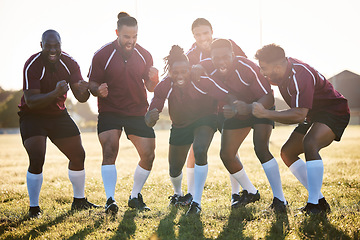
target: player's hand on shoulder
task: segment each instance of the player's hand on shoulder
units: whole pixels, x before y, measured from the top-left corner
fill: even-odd
[[[145,122],[147,126],[152,127],[154,126],[159,119],[159,112],[157,108],[155,108],[149,111],[145,114]]]
[[[98,89],[98,93],[97,95],[98,97],[102,97],[104,98],[108,96],[108,87],[107,83],[101,83],[103,84],[99,85]]]
[[[60,80],[62,81],[57,82],[55,90],[56,91],[58,96],[61,96],[65,94],[69,89],[69,85],[68,84],[65,80]]]

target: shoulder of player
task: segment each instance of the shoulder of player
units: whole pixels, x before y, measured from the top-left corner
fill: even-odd
[[[116,41],[111,41],[113,42],[110,42],[104,45],[94,53],[94,58],[99,57],[105,57],[109,55],[113,52],[115,48],[114,43]]]
[[[317,77],[316,76],[317,71],[312,67],[310,65],[303,62],[297,59],[293,58],[289,58],[289,61],[292,63],[293,71],[295,75],[304,77],[307,76],[313,78]]]
[[[42,70],[44,63],[41,56],[41,52],[39,52],[34,54],[25,62],[24,67],[24,71],[28,72],[30,68],[32,71],[37,69]]]
[[[134,48],[136,51],[144,57],[151,57],[151,53],[147,50],[137,43],[136,44]]]

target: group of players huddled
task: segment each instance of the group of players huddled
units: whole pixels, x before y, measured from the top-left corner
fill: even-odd
[[[73,187],[74,198],[71,209],[78,210],[101,207],[88,201],[85,197],[85,152],[81,142],[80,131],[69,115],[64,104],[69,86],[78,102],[86,102],[91,94],[98,99],[98,120],[97,131],[102,150],[102,160],[101,173],[106,195],[105,212],[114,215],[119,211],[115,198],[115,190],[117,179],[117,170],[115,164],[119,149],[119,141],[123,130],[136,149],[140,158],[135,170],[133,187],[128,202],[129,207],[145,211],[151,210],[144,202],[141,191],[150,173],[155,157],[155,135],[153,127],[157,122],[167,99],[171,124],[169,144],[169,173],[174,192],[169,198],[171,206],[188,206],[187,215],[201,213],[201,199],[208,172],[207,153],[214,134],[218,129],[221,134],[220,158],[229,173],[232,191],[231,208],[237,208],[259,200],[261,195],[248,177],[239,158],[238,149],[253,128],[253,142],[256,155],[264,170],[272,190],[273,198],[270,208],[279,213],[287,213],[288,203],[284,195],[277,161],[269,150],[269,140],[275,122],[298,125],[281,148],[281,157],[294,175],[308,191],[308,201],[301,211],[310,214],[329,213],[330,207],[321,192],[324,168],[319,151],[334,141],[339,141],[349,121],[350,115],[347,101],[319,72],[309,65],[294,58],[288,57],[280,46],[273,44],[263,46],[255,55],[259,65],[249,60],[242,49],[233,40],[213,38],[213,30],[209,21],[203,18],[196,19],[192,25],[192,32],[196,41],[186,54],[179,45],[172,46],[169,55],[165,57],[164,79],[159,82],[158,71],[154,66],[151,54],[137,43],[138,26],[135,18],[124,12],[119,12],[116,33],[117,39],[103,46],[94,54],[88,75],[89,81],[83,81],[79,66],[73,58],[61,50],[60,34],[54,30],[48,30],[43,33],[41,43],[42,51],[31,56],[25,64],[23,74],[23,95],[19,108],[21,138],[29,157],[29,166],[26,178],[30,202],[29,217],[40,217],[39,196],[43,179],[42,171],[44,163],[47,137],[69,159],[68,174]],[[270,85],[278,85],[281,95],[291,109],[281,111],[275,111],[273,92]],[[182,170],[187,159],[187,194],[182,191]],[[155,92],[152,101],[148,104],[146,91]],[[299,158],[300,153],[305,153],[305,161]]]

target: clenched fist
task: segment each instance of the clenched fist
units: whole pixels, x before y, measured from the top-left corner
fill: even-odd
[[[155,108],[150,111],[148,111],[145,115],[145,122],[147,126],[152,127],[154,126],[159,119],[159,112],[157,108]]]

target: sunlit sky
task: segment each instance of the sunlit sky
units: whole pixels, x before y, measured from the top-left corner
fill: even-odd
[[[40,51],[40,39],[43,32],[48,29],[55,29],[60,33],[62,40],[62,50],[74,57],[80,65],[83,76],[86,81],[92,57],[95,51],[105,44],[116,39],[115,31],[118,12],[125,11],[137,18],[139,27],[138,42],[152,54],[155,66],[161,73],[164,66],[163,59],[168,53],[172,45],[179,44],[186,52],[194,41],[191,31],[191,24],[197,17],[204,17],[212,23],[214,31],[214,37],[232,39],[242,48],[250,59],[255,61],[253,57],[257,49],[266,44],[273,43],[278,44],[284,48],[287,56],[294,57],[309,63],[328,78],[344,70],[349,70],[360,75],[360,65],[359,61],[360,51],[360,33],[359,29],[360,19],[360,0],[299,0],[183,0],[179,1],[161,0],[104,0],[100,1],[70,0],[55,1],[51,0],[0,0],[0,52],[4,55],[0,60],[0,86],[7,90],[18,90],[22,88],[22,72],[25,61],[33,54]],[[90,102],[92,108],[96,110],[96,100],[92,96]]]

